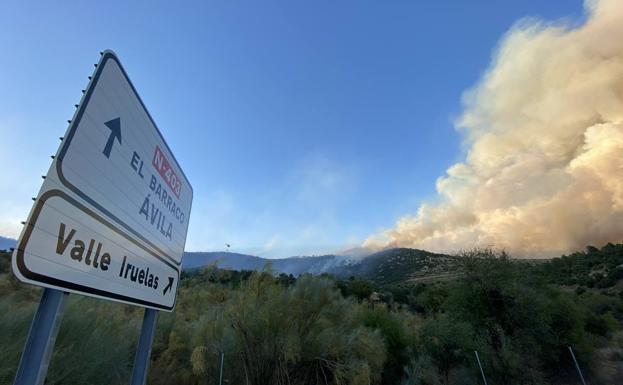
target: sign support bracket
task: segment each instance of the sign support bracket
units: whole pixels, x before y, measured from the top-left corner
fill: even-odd
[[[147,373],[149,366],[151,352],[157,318],[157,311],[149,308],[145,308],[142,326],[136,351],[131,381],[131,385],[144,385],[146,382]]]
[[[66,299],[69,294],[55,289],[45,288],[36,312],[34,316],[16,374],[14,385],[39,385],[44,383],[55,343],[61,323],[66,303]]]

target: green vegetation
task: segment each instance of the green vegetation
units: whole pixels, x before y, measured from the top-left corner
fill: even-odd
[[[420,282],[428,282],[453,277],[458,265],[457,257],[442,254],[438,254],[416,249],[400,248],[392,248],[367,256],[359,263],[337,267],[330,271],[335,275],[341,277],[355,276],[382,284],[399,283],[409,281]]]
[[[555,283],[562,285],[578,285],[590,288],[596,288],[600,289],[613,287],[617,282],[623,278],[623,253],[622,246],[609,243],[600,249],[592,246],[588,246],[585,252],[577,252],[570,255],[557,258],[542,266],[542,271],[549,281]]]
[[[611,384],[621,377],[623,308],[621,266],[623,262],[623,245],[609,245],[547,262],[531,263],[510,260],[505,254],[484,250],[469,252],[456,260],[455,279],[387,281],[357,278],[337,279],[331,276],[291,275],[222,270],[210,267],[183,273],[176,310],[159,316],[149,376],[149,384],[217,384],[220,354],[225,353],[224,383],[257,385],[288,384],[404,384],[481,384],[473,350],[478,350],[490,384],[579,384],[567,347],[572,346],[591,384]],[[46,384],[127,384],[142,314],[141,309],[72,295],[64,318]],[[17,282],[10,272],[9,254],[0,254],[0,383],[11,383],[41,290]]]

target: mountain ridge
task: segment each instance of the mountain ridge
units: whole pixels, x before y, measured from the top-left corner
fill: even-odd
[[[265,270],[269,265],[271,271],[278,274],[291,274],[295,276],[307,273],[316,275],[326,273],[344,278],[353,277],[363,278],[378,281],[384,283],[390,283],[421,279],[428,276],[444,276],[456,269],[458,258],[454,256],[429,252],[424,250],[404,248],[394,248],[371,253],[363,257],[353,257],[332,254],[319,256],[302,256],[274,259],[263,258],[258,256],[228,252],[186,252],[184,258],[183,269],[188,270],[211,265],[224,269],[239,270]]]
[[[252,255],[222,251],[223,252],[184,252],[183,269],[192,269],[210,265],[214,265],[220,268],[235,270],[263,270],[269,265],[274,272],[279,273],[298,275],[305,273],[320,274],[326,271],[329,267],[346,260],[348,258],[336,255],[308,256],[298,256],[283,258],[270,259]]]
[[[366,252],[362,248],[354,252],[339,254],[331,254],[316,256],[296,256],[272,259],[253,255],[226,251],[204,252],[185,252],[182,265],[182,270],[190,270],[212,265],[222,269],[262,271],[268,269],[276,274],[290,274],[294,276],[305,274],[321,275],[325,273],[344,278],[354,277],[367,279],[383,283],[390,283],[443,278],[456,269],[457,257],[448,255],[429,252],[424,250],[405,248],[393,248],[374,252]],[[16,240],[6,237],[0,236],[0,250],[8,250],[15,247]]]
[[[16,240],[8,237],[0,236],[0,250],[10,250],[11,248],[15,248],[16,244]]]

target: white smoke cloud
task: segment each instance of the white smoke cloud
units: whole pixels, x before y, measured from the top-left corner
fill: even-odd
[[[591,0],[586,3],[587,21],[575,27],[563,23],[551,24],[536,20],[522,21],[509,31],[501,43],[486,73],[476,86],[464,94],[463,102],[464,110],[456,125],[465,138],[467,152],[465,160],[450,167],[436,183],[441,203],[423,203],[415,215],[401,218],[395,227],[365,240],[366,247],[414,247],[446,252],[475,247],[503,248],[518,256],[547,256],[580,249],[587,245],[623,241],[623,0]]]

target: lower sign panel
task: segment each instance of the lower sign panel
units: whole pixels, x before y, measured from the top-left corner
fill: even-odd
[[[62,191],[51,190],[42,194],[35,207],[20,243],[14,252],[13,265],[19,279],[26,282],[71,292],[169,311],[174,308],[179,277],[179,269],[114,226],[96,213],[81,204]]]

